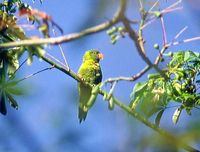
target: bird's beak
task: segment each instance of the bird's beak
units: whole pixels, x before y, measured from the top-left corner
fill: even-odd
[[[100,60],[104,58],[104,56],[101,52],[100,54],[99,52],[98,57]]]

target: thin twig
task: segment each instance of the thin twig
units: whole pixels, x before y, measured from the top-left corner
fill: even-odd
[[[160,18],[162,30],[163,40],[163,46],[166,46],[167,42],[167,37],[166,30],[164,22],[164,19],[162,15]]]
[[[142,0],[139,0],[140,9],[141,8],[143,8],[143,4]]]
[[[158,65],[163,56],[164,52],[166,51],[168,47],[166,45],[164,46],[163,47],[160,51],[158,56],[157,57],[154,62],[155,65]]]
[[[67,68],[65,64],[64,64],[59,60],[49,53],[47,51],[45,54],[49,57],[53,59],[64,67]]]
[[[129,36],[133,41],[134,42],[137,49],[136,49],[141,57],[147,64],[148,65],[151,67],[152,67],[165,78],[167,78],[165,74],[156,66],[158,65],[155,65],[151,62],[149,58],[147,57],[146,56],[143,52],[139,42],[138,40],[138,36],[136,32],[132,29],[129,23],[129,21],[128,23],[125,17],[123,20],[122,20],[125,27],[126,28],[128,33],[129,33]]]
[[[161,11],[161,14],[164,14],[176,11],[181,10],[184,8],[182,7],[175,7],[177,8],[168,9]]]
[[[159,2],[161,0],[159,0],[155,1],[155,3],[153,5],[147,12],[151,12],[154,8]]]
[[[162,58],[164,52],[166,51],[169,46],[169,44],[165,44],[161,50],[160,50],[159,54],[154,63],[155,65],[159,65],[158,64]],[[184,32],[187,28],[187,26],[186,26],[181,30],[179,30],[181,31],[176,34],[178,35],[176,35],[171,43],[171,44]]]
[[[182,1],[183,0],[178,0],[178,1],[174,3],[168,7],[163,10],[166,10],[171,9],[175,7],[181,3]]]
[[[183,35],[183,31],[184,33],[186,29],[187,31],[188,26],[185,26],[184,28],[179,31],[181,32],[178,32],[174,38],[174,40],[178,39],[179,38],[182,33]]]
[[[117,83],[117,81],[113,81],[115,82],[112,82],[111,86],[111,90],[110,88],[107,98],[106,96],[106,100],[110,101],[110,100],[113,95],[113,93]],[[108,103],[109,103],[109,102],[108,101]]]
[[[84,83],[82,79],[74,72],[70,69],[66,69],[65,67],[61,66],[58,64],[54,62],[50,59],[44,56],[40,57],[46,62],[53,66],[57,69],[63,72],[77,81],[80,82]]]
[[[200,36],[199,36],[197,37],[196,37],[185,39],[181,41],[178,41],[167,44],[168,47],[178,45],[185,43],[191,42],[194,41],[200,40]]]
[[[69,64],[68,63],[65,55],[62,47],[61,48],[61,44],[58,44],[60,51],[64,61],[67,68],[69,68]],[[54,29],[52,30],[54,35],[56,36],[57,35]]]
[[[161,15],[167,14],[168,13],[173,12],[177,10],[180,10],[184,7],[180,7],[174,8],[183,1],[180,0],[174,3],[168,7],[164,9],[161,11],[160,10]],[[143,29],[155,21],[158,17],[152,16],[149,20],[149,21],[144,24],[141,28]],[[151,13],[151,11],[148,11],[148,13]]]
[[[25,59],[14,72],[13,75],[14,76],[19,69],[27,62],[27,59]],[[12,79],[12,78],[11,77],[11,79]]]
[[[25,77],[17,81],[17,83],[18,83],[27,79],[40,73],[45,71],[50,70],[54,68],[54,66],[50,66],[52,67],[45,68],[36,72]]]
[[[134,75],[130,77],[120,76],[121,77],[110,78],[104,81],[103,83],[113,83],[115,81],[135,81],[143,76],[150,68],[150,66],[146,66],[146,67],[141,70],[141,71]]]
[[[141,28],[144,24],[146,19],[146,15],[147,15],[144,9],[143,5],[141,5],[140,10],[141,19],[139,27],[138,35],[138,39],[139,43],[142,53],[146,56],[146,53],[144,47],[143,31],[143,29]]]

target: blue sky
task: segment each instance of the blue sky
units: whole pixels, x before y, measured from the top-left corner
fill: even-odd
[[[152,130],[146,127],[142,124],[129,116],[120,109],[116,107],[112,112],[108,110],[106,102],[100,96],[92,109],[91,109],[85,122],[80,125],[77,116],[78,94],[76,81],[58,70],[54,69],[42,73],[23,82],[23,85],[27,86],[28,95],[17,98],[20,106],[18,112],[10,108],[7,116],[0,116],[0,122],[1,135],[0,142],[0,151],[6,150],[12,152],[17,151],[24,152],[28,151],[61,152],[71,151],[78,152],[86,151],[89,152],[94,150],[98,152],[106,151],[127,151],[138,150],[140,141],[144,136],[153,134]],[[70,43],[62,44],[66,56],[72,70],[77,71],[82,61],[82,56],[86,50],[94,48],[98,49],[103,53],[105,57],[101,64],[103,72],[103,79],[119,76],[129,76],[135,74],[141,70],[145,65],[138,54],[132,41],[127,38],[119,40],[116,45],[112,45],[109,38],[104,31]],[[118,1],[114,0],[107,1],[105,0],[72,0],[63,0],[52,1],[44,0],[43,5],[37,1],[33,4],[29,2],[33,7],[46,12],[53,17],[56,23],[62,27],[65,34],[81,31],[85,28],[98,24],[111,18],[117,7]],[[187,31],[179,38],[182,39],[193,37],[199,35],[199,29],[198,24],[195,20],[200,10],[189,7],[189,3],[184,3],[184,10],[175,12],[164,16],[168,38],[172,40],[175,35],[185,26],[189,27]],[[160,29],[160,22],[156,21],[146,28],[144,32],[146,41],[146,48],[148,56],[153,59],[157,53],[153,48],[154,43],[162,44],[162,39]],[[181,116],[181,120],[176,126],[172,124],[171,117],[175,109],[168,110],[161,122],[161,127],[174,131],[183,129],[193,117],[189,117],[185,113]],[[128,104],[134,83],[124,82],[119,82],[114,93],[119,99]],[[19,72],[18,77],[23,77],[40,69],[48,67],[47,63],[34,58],[34,63],[30,66],[25,65]],[[173,51],[190,49],[198,51],[199,46],[199,42],[191,42],[191,43],[169,48]],[[134,1],[130,1],[127,15],[133,18],[138,16]],[[51,54],[62,60],[62,58],[58,47],[51,46],[47,48]],[[163,4],[169,6],[173,1],[168,1]],[[193,112],[199,116],[199,109]],[[147,79],[144,76],[141,81]],[[134,28],[138,28],[135,24]]]

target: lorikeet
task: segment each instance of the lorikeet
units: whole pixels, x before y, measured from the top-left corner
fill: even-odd
[[[99,62],[103,57],[103,54],[96,50],[88,50],[84,55],[82,64],[81,65],[78,72],[79,77],[81,78],[87,83],[94,85],[96,85],[100,83],[102,79],[102,75],[101,68]],[[80,82],[78,84],[79,97],[80,95],[79,104],[79,112],[78,116],[80,121],[80,123],[86,119],[87,113],[90,107],[87,106],[88,101],[89,101],[91,94],[92,88],[89,87]]]

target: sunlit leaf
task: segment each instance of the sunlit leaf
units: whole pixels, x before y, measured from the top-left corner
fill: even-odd
[[[132,94],[131,95],[132,100],[134,97],[135,96],[138,94],[140,94],[140,91],[142,93],[146,88],[147,87],[147,83],[144,83],[141,82],[137,83],[134,87]]]
[[[108,102],[108,108],[111,110],[115,109],[114,108],[114,100],[112,96]]]
[[[185,51],[184,60],[185,61],[187,61],[190,57],[191,55],[189,51],[187,51],[186,53]]]
[[[176,109],[172,117],[172,120],[174,124],[178,124],[177,123],[179,120],[180,115],[182,111],[182,108],[180,107]]]

